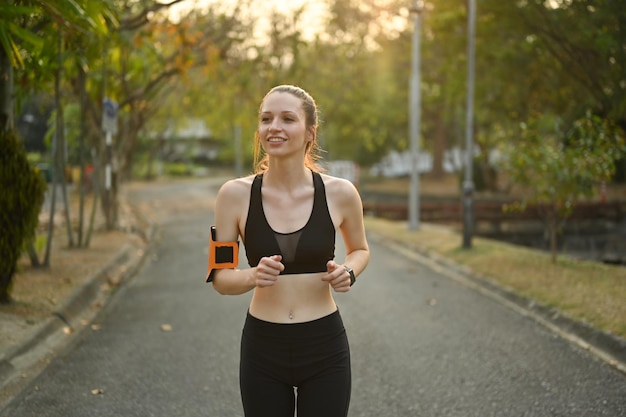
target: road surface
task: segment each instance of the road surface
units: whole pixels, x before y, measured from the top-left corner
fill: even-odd
[[[336,295],[352,348],[353,386],[350,417],[471,417],[626,416],[626,376],[518,313],[386,247],[374,236],[370,236],[371,264],[349,293]],[[213,221],[211,208],[218,182],[207,180],[162,184],[134,189],[129,198],[161,225],[156,247],[141,272],[119,290],[89,329],[80,334],[23,393],[0,412],[1,417],[133,417],[243,416],[238,392],[238,360],[240,336],[250,295],[220,296],[204,280],[209,226]],[[337,260],[343,260],[343,246],[337,246]],[[246,265],[243,250],[239,264]]]

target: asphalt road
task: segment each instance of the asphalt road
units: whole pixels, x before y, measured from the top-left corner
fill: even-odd
[[[437,417],[626,416],[626,376],[532,321],[493,300],[395,252],[370,235],[371,264],[350,293],[336,295],[352,348],[353,386],[350,416]],[[120,289],[96,320],[94,329],[84,331],[32,384],[1,413],[1,417],[88,417],[105,416],[136,417],[242,416],[238,387],[238,359],[240,335],[250,296],[221,296],[203,281],[206,268],[207,232],[213,218],[209,207],[216,187],[205,182],[166,184],[139,190],[132,196],[136,204],[142,204],[161,225],[158,245],[140,273]],[[343,247],[337,247],[338,260],[343,259]]]

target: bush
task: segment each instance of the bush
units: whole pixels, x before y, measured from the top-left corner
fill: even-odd
[[[0,196],[0,241],[0,303],[8,303],[10,299],[10,289],[20,255],[27,244],[31,242],[34,237],[38,221],[38,216],[43,202],[47,186],[40,172],[30,164],[23,146],[12,132],[0,132],[0,187],[1,191]]]
[[[191,175],[192,171],[189,165],[185,163],[167,163],[164,168],[165,174],[169,176],[187,176]]]

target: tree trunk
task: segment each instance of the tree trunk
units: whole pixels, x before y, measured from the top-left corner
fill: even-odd
[[[92,181],[93,187],[93,203],[90,216],[89,224],[85,241],[85,247],[89,247],[90,243],[91,236],[94,228],[95,222],[95,217],[99,202],[98,200],[100,196],[101,190],[101,176],[100,174],[102,165],[99,154],[94,146],[92,149],[92,159],[94,166]]]
[[[551,263],[556,264],[558,250],[557,245],[557,239],[558,229],[556,209],[555,207],[551,207],[551,212],[548,216],[548,223],[550,238],[550,243]]]
[[[0,130],[5,131],[11,131],[14,127],[13,102],[13,69],[4,48],[0,48]],[[7,304],[11,301],[10,290],[15,271],[15,267],[16,261],[11,260],[7,262],[2,263],[8,265],[10,269],[12,265],[14,270],[0,270],[0,304]]]
[[[4,305],[9,304],[12,300],[10,295],[10,291],[11,285],[15,271],[0,271],[0,305]]]
[[[80,194],[79,201],[79,216],[77,242],[77,247],[85,247],[83,238],[84,218],[85,188],[85,157],[84,153],[85,149],[85,139],[87,135],[86,122],[86,75],[82,63],[79,63],[78,67],[80,107],[80,131],[78,140],[79,142],[79,163],[80,169],[79,190]]]
[[[71,224],[70,207],[67,193],[66,170],[66,165],[64,125],[64,118],[61,88],[60,86],[63,73],[63,31],[59,30],[58,50],[57,53],[59,67],[56,72],[55,85],[56,128],[57,144],[57,159],[55,163],[60,173],[62,198],[63,198],[66,221],[66,226],[68,238],[68,243],[70,247],[74,247],[74,242]]]
[[[39,268],[41,267],[41,263],[40,263],[38,254],[36,250],[34,242],[31,242],[28,246],[27,250],[31,263],[31,265],[35,268]]]
[[[0,128],[4,131],[9,131],[14,129],[13,100],[13,70],[9,58],[6,54],[4,48],[0,48]]]
[[[52,140],[52,147],[53,169],[52,168],[53,176],[51,184],[52,186],[50,201],[49,221],[48,226],[48,231],[43,263],[43,267],[49,268],[50,266],[51,248],[54,230],[54,219],[56,207],[56,195],[59,173],[55,162],[57,159],[58,145],[56,137],[58,135],[54,134]]]

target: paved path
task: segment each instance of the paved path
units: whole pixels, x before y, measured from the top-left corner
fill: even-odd
[[[585,417],[594,416],[626,416],[626,376],[520,314],[384,246],[371,235],[372,262],[351,293],[336,295],[352,346],[353,388],[350,416],[430,417],[549,416]],[[212,223],[210,203],[216,189],[204,183],[172,184],[139,190],[133,199],[161,224],[160,240],[150,262],[113,299],[96,320],[94,330],[86,330],[62,353],[22,395],[1,412],[0,417],[193,416],[242,416],[238,390],[238,362],[239,338],[250,296],[219,296],[203,279],[206,266],[207,227]],[[341,261],[343,248],[338,247],[338,257]]]

